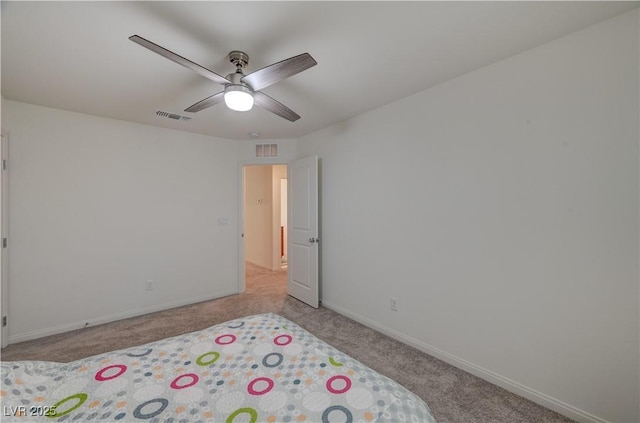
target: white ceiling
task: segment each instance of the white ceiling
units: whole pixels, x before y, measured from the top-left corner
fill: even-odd
[[[259,132],[263,139],[296,138],[399,99],[637,7],[637,2],[206,2],[1,2],[1,60],[2,96],[7,99],[134,122],[233,139],[248,139],[251,132]],[[135,33],[224,76],[235,69],[227,60],[229,50],[242,50],[251,57],[247,73],[283,59],[308,51],[319,65],[263,90],[302,116],[293,123],[256,107],[248,112],[233,112],[221,104],[191,115],[182,110],[223,87],[128,40]],[[194,117],[187,123],[155,116],[156,109]]]

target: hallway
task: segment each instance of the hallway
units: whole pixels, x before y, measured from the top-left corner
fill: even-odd
[[[287,286],[287,268],[285,267],[277,271],[273,271],[269,269],[258,266],[247,261],[245,264],[246,277],[245,281],[247,294],[254,294],[280,296],[286,296]]]

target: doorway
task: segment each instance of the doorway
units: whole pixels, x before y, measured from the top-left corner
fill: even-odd
[[[245,286],[247,290],[254,290],[256,284],[264,283],[275,284],[286,286],[287,276],[287,170],[287,165],[282,164],[274,165],[244,165],[243,170],[243,188],[244,264]]]

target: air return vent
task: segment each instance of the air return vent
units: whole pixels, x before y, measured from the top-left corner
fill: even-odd
[[[277,148],[277,144],[257,144],[256,147],[256,157],[261,158],[273,157],[277,157],[278,155]]]
[[[158,116],[170,119],[182,121],[188,121],[192,119],[191,117],[181,115],[158,110],[154,113]]]

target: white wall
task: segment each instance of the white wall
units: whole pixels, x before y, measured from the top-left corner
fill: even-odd
[[[86,322],[93,324],[173,306],[231,294],[238,291],[237,239],[238,187],[238,142],[186,133],[8,101],[2,101],[2,128],[10,135],[10,227],[11,239],[9,268],[11,317],[9,339],[13,342],[80,327]],[[145,291],[146,280],[153,280],[154,290]],[[218,226],[218,218],[228,221],[226,226]]]
[[[298,140],[298,156],[319,154],[322,172],[321,192],[323,303],[508,388],[582,421],[639,422],[639,297],[638,242],[639,155],[638,10],[630,12]],[[390,296],[399,297],[399,312],[389,311]]]

